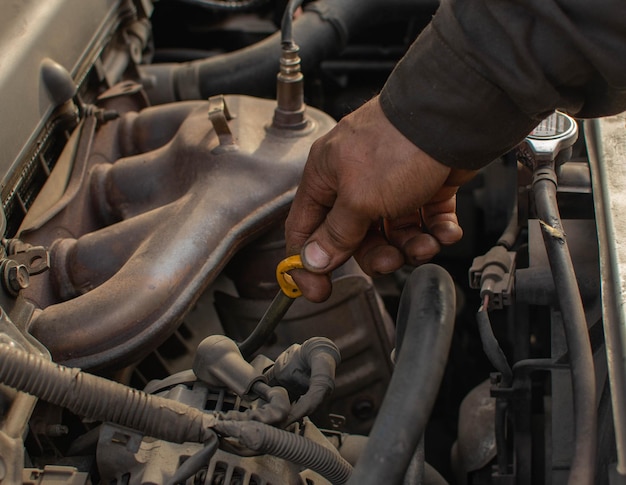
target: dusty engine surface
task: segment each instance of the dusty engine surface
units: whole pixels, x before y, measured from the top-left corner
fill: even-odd
[[[332,128],[337,120],[379,90],[393,66],[437,9],[437,1],[341,0],[292,1],[272,0],[27,0],[3,3],[0,89],[3,226],[0,266],[0,483],[51,484],[323,485],[328,484],[498,484],[573,483],[590,473],[596,483],[622,483],[622,411],[619,330],[621,303],[619,248],[607,243],[619,237],[612,205],[596,195],[600,186],[615,194],[605,170],[625,155],[626,141],[609,121],[583,127],[567,116],[556,113],[534,131],[522,146],[491,164],[458,194],[458,211],[465,238],[430,264],[371,281],[352,260],[333,274],[333,295],[321,305],[298,299],[278,315],[267,311],[279,289],[275,270],[285,256],[283,226],[312,142]]]

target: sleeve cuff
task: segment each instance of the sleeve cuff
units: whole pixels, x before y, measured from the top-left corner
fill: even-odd
[[[459,57],[450,47],[431,22],[396,67],[381,92],[380,100],[383,111],[393,125],[414,144],[440,162],[454,168],[477,169],[487,164],[517,145],[539,123],[540,118],[533,119],[523,113],[503,91],[488,81]]]

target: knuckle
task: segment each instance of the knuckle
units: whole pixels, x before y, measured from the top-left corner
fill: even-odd
[[[328,238],[328,242],[336,249],[342,252],[350,251],[355,245],[353,239],[346,233],[343,225],[331,218],[328,218],[326,222],[326,233]]]

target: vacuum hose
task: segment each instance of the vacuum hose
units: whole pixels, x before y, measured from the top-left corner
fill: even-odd
[[[453,281],[448,273],[439,266],[428,264],[415,269],[406,284],[401,297],[397,321],[397,343],[396,347],[397,363],[389,386],[367,444],[348,483],[349,485],[386,484],[393,485],[402,483],[409,464],[422,436],[437,395],[447,361],[453,331],[455,314],[455,293]]]
[[[593,358],[585,315],[572,262],[561,221],[556,199],[556,175],[553,168],[543,167],[534,173],[533,189],[537,213],[541,226],[546,249],[553,276],[556,293],[563,319],[563,325],[568,348],[573,392],[574,416],[574,437],[575,447],[568,484],[594,484],[595,458],[597,436],[596,393],[595,375]]]

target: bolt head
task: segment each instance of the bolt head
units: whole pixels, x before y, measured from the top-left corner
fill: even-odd
[[[14,263],[12,264],[8,264],[5,268],[5,282],[8,290],[16,295],[21,290],[27,288],[30,282],[30,276],[27,267],[24,265]]]

